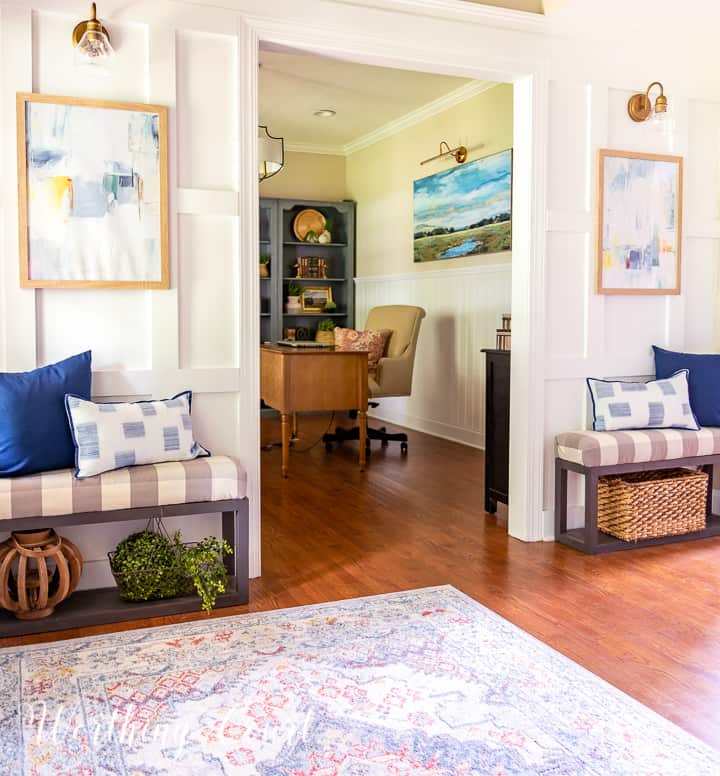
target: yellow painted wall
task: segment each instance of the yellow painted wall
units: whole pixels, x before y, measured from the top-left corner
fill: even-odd
[[[511,262],[511,252],[419,263],[413,263],[413,181],[448,168],[456,163],[445,159],[422,166],[419,162],[437,152],[440,141],[445,140],[453,147],[460,144],[468,146],[469,161],[512,147],[513,137],[513,89],[511,84],[500,84],[466,101],[384,140],[348,156],[346,163],[346,196],[357,201],[357,276],[419,272],[447,267],[453,268]]]
[[[346,174],[345,157],[338,155],[328,155],[286,151],[284,168],[273,177],[261,183],[259,189],[261,197],[276,198],[299,198],[311,200],[343,200],[346,196]]]

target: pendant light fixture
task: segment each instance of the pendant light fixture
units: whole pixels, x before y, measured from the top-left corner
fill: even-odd
[[[98,71],[105,71],[114,54],[108,31],[97,18],[96,5],[93,1],[91,5],[91,17],[77,24],[73,31],[72,40],[75,47],[75,61],[78,66],[88,67]]]
[[[280,172],[284,165],[284,138],[271,136],[266,125],[258,125],[258,141],[259,181],[262,181]]]

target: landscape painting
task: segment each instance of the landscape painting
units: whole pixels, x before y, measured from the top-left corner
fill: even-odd
[[[511,250],[511,230],[512,153],[511,149],[414,181],[414,262],[428,262]]]
[[[604,294],[680,294],[682,217],[682,157],[602,150],[599,159],[599,209],[597,291]]]
[[[19,136],[26,138],[19,151],[19,178],[21,285],[28,287],[121,287],[168,288],[166,111],[164,107],[18,94]]]

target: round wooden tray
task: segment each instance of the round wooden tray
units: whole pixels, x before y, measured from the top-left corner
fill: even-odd
[[[304,209],[298,213],[293,222],[293,231],[298,240],[304,241],[309,231],[313,231],[318,236],[325,231],[326,223],[325,217],[320,211],[313,209]]]

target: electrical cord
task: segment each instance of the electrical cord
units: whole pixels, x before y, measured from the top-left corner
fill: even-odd
[[[318,439],[306,448],[301,449],[293,446],[294,453],[307,453],[316,447],[330,431],[334,422],[336,412],[333,411],[330,420],[326,429]],[[276,447],[281,447],[283,442],[273,442],[261,447],[262,450],[268,451]]]

